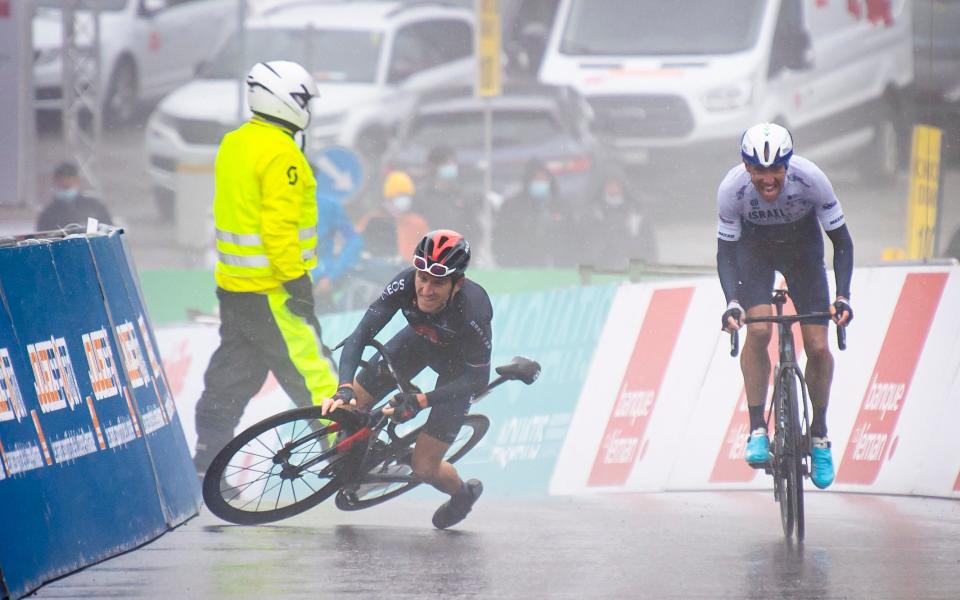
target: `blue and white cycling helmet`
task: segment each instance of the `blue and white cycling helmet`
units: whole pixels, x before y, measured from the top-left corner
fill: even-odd
[[[787,166],[793,153],[793,141],[790,132],[783,126],[773,123],[762,123],[750,127],[743,135],[741,142],[741,155],[747,163],[760,167],[770,167]]]

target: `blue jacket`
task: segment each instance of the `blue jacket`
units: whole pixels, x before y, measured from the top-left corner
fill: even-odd
[[[358,263],[363,247],[362,237],[358,234],[340,202],[332,196],[318,192],[316,196],[318,212],[318,238],[317,245],[318,265],[312,272],[314,282],[326,277],[333,283],[354,267]],[[339,252],[335,252],[337,234],[341,237]]]

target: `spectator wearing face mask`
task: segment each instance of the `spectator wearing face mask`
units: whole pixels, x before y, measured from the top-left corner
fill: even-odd
[[[593,266],[610,269],[621,269],[626,267],[631,259],[641,259],[650,264],[657,261],[657,248],[653,225],[640,200],[634,193],[627,179],[621,173],[613,173],[604,179],[594,194],[588,208],[586,231],[592,235],[587,253]]]
[[[574,224],[570,208],[561,196],[557,182],[545,164],[535,159],[527,164],[520,191],[506,198],[496,215],[493,233],[493,248],[495,260],[499,266],[530,267],[568,267],[574,265],[578,244],[571,244]]]
[[[450,229],[460,232],[468,239],[476,239],[482,236],[479,218],[480,198],[478,194],[471,198],[464,184],[466,173],[458,162],[455,150],[449,146],[437,146],[429,152],[427,160],[426,188],[417,193],[417,206],[432,227]]]
[[[62,162],[55,169],[53,173],[53,197],[51,201],[42,211],[38,217],[36,225],[36,231],[51,231],[61,229],[72,223],[86,227],[88,217],[96,218],[100,223],[111,224],[112,219],[107,209],[101,201],[91,196],[84,194],[80,189],[80,179],[77,166],[71,162]]]
[[[417,244],[429,229],[425,218],[412,210],[415,191],[413,180],[403,171],[392,171],[385,176],[381,204],[360,218],[357,228],[363,234],[365,246],[372,248],[381,248],[385,242],[374,233],[392,229],[396,233],[396,248],[397,256],[408,257],[412,255]]]

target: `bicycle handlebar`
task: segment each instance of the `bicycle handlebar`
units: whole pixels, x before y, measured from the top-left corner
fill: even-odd
[[[748,317],[743,320],[744,324],[767,322],[788,324],[814,320],[829,319],[833,316],[828,312],[817,312],[798,315],[774,315],[758,317]],[[730,357],[736,357],[739,352],[739,330],[730,333]],[[846,349],[846,337],[845,326],[837,325],[837,336],[838,348],[842,351]]]

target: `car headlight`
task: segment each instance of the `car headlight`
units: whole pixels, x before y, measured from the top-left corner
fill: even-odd
[[[704,107],[709,111],[722,111],[735,110],[743,107],[749,104],[752,99],[752,84],[748,81],[743,81],[715,88],[708,91],[703,95],[702,100]]]

